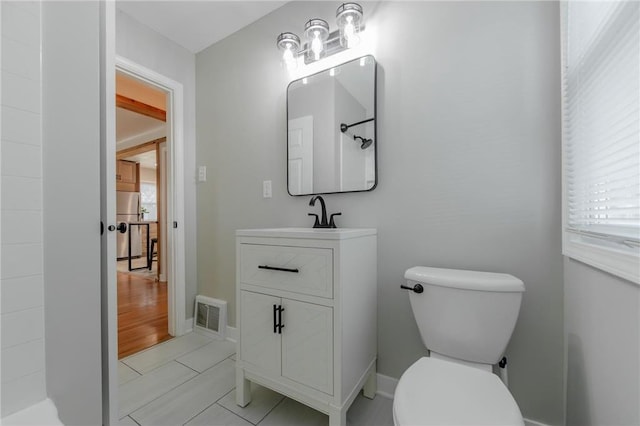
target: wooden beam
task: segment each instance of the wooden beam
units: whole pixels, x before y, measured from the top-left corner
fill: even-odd
[[[116,107],[122,108],[130,111],[134,112],[166,122],[166,111],[152,106],[127,97],[120,95],[116,94]]]
[[[133,147],[127,148],[121,150],[116,153],[116,159],[119,160],[127,158],[131,156],[140,154],[151,151],[156,150],[156,145],[166,141],[166,137],[162,137]]]

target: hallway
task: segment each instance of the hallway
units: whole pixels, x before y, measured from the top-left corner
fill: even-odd
[[[150,278],[137,274],[118,272],[117,276],[118,288],[118,360],[172,338],[168,332],[167,282],[156,282],[154,278]]]

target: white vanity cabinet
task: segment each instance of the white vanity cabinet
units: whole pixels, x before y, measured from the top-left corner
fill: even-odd
[[[377,242],[376,229],[346,229],[316,230],[304,228],[241,230],[236,232],[237,327],[238,331],[236,404],[246,406],[251,400],[249,381],[263,385],[329,415],[331,425],[346,425],[346,412],[360,390],[364,388],[365,396],[372,398],[376,390],[376,380]]]

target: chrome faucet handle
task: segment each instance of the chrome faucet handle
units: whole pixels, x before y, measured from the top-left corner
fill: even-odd
[[[331,228],[337,228],[337,227],[334,220],[334,216],[339,216],[343,214],[340,212],[329,215],[331,216],[330,217],[330,221],[329,226]]]
[[[314,228],[318,228],[320,226],[319,221],[318,215],[313,213],[308,213],[308,216],[315,216],[315,221],[313,227]]]

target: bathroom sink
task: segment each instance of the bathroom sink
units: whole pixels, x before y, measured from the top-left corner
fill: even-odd
[[[248,229],[236,230],[236,236],[270,237],[279,238],[297,238],[338,239],[336,240],[353,238],[368,235],[376,235],[378,230],[367,228],[313,228],[291,227],[289,228]]]

